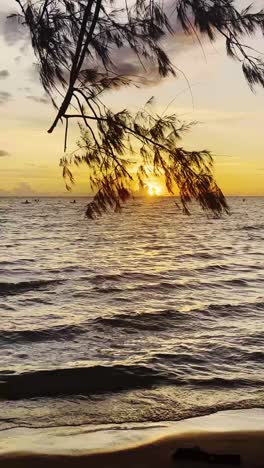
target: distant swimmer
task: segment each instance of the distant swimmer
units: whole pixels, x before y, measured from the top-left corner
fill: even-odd
[[[243,201],[244,202],[247,200],[244,198]]]
[[[76,202],[76,200],[71,201],[72,204],[75,204]]]
[[[25,204],[29,204],[31,203],[27,200],[21,203]]]

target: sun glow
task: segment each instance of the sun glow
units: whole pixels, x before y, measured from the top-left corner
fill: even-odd
[[[161,195],[162,191],[161,187],[159,185],[155,184],[147,184],[148,195],[151,196],[157,196]]]

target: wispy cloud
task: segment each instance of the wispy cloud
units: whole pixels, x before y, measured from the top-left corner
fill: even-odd
[[[35,194],[36,193],[31,187],[28,183],[25,182],[21,182],[14,188],[13,193],[18,196],[30,196]]]
[[[130,48],[126,46],[120,49],[116,49],[113,54],[114,71],[119,74],[131,76],[135,81],[145,85],[146,86],[154,86],[160,83],[163,79],[159,73],[157,64],[151,62],[143,59],[139,61],[138,57]],[[178,26],[173,34],[167,34],[163,41],[162,45],[172,60],[173,64],[175,64],[175,58],[184,51],[197,45],[192,37],[185,34]],[[181,74],[182,72],[175,67],[176,74]]]
[[[37,103],[46,104],[47,104],[51,101],[45,96],[39,96],[29,95],[25,97],[28,97],[26,98],[33,101]]]
[[[0,70],[0,80],[5,79],[10,75],[9,71],[5,69],[4,70]]]
[[[2,105],[8,102],[12,97],[12,96],[9,92],[1,91],[0,92],[0,105]]]
[[[3,157],[10,156],[10,155],[7,151],[3,150],[0,150],[0,157]]]
[[[17,42],[24,41],[28,35],[28,30],[27,28],[18,17],[7,17],[12,13],[18,13],[13,11],[0,12],[0,33],[3,37],[7,45],[11,46],[17,43]]]

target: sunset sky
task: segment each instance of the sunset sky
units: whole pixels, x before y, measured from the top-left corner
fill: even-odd
[[[264,195],[264,90],[259,87],[254,95],[250,90],[243,76],[240,65],[227,57],[225,51],[225,45],[221,39],[212,44],[204,39],[202,49],[196,41],[180,34],[169,40],[168,44],[173,62],[187,77],[192,89],[193,101],[185,77],[179,71],[178,78],[168,78],[141,89],[131,88],[109,93],[105,98],[110,107],[116,110],[125,108],[137,110],[152,96],[156,96],[156,109],[161,112],[170,104],[168,111],[175,112],[185,121],[194,120],[201,122],[183,139],[183,144],[189,149],[210,149],[215,156],[215,172],[217,180],[226,195]],[[12,25],[4,23],[6,14],[15,11],[16,5],[14,0],[1,0],[0,9],[0,46],[1,50],[0,73],[0,172],[0,195],[62,195],[66,193],[59,165],[59,159],[63,153],[63,129],[59,126],[52,135],[47,134],[47,130],[56,112],[51,104],[47,103],[34,66],[34,59],[29,43],[22,39],[23,35]],[[84,175],[80,172],[77,176],[77,183],[73,194],[88,194],[89,188]],[[69,137],[70,149],[74,149],[78,134],[76,126],[72,125]],[[258,50],[264,51],[264,38],[256,38],[254,44]],[[264,0],[255,3],[264,7]]]

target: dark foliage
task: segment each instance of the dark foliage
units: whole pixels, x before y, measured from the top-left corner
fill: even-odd
[[[169,193],[173,194],[177,186],[184,211],[188,213],[188,203],[193,199],[198,201],[203,209],[210,210],[219,215],[228,209],[224,196],[214,180],[212,169],[212,157],[208,151],[187,151],[179,145],[180,136],[191,126],[179,122],[176,115],[157,115],[153,113],[149,101],[143,110],[133,115],[125,109],[115,114],[102,103],[103,93],[110,89],[142,83],[144,78],[119,74],[114,59],[117,49],[124,49],[134,53],[143,70],[150,64],[156,66],[160,76],[175,75],[175,69],[162,45],[167,35],[174,34],[175,25],[168,18],[163,2],[152,0],[137,0],[133,2],[108,0],[15,0],[21,7],[21,16],[30,30],[33,48],[37,57],[41,81],[57,110],[57,115],[49,131],[53,131],[60,120],[65,121],[65,153],[67,145],[68,125],[71,118],[83,121],[80,125],[81,137],[77,150],[71,155],[65,154],[61,161],[68,190],[74,182],[70,165],[86,163],[90,169],[90,185],[96,193],[93,200],[87,207],[87,216],[92,218],[110,208],[120,209],[122,203],[130,197],[136,181],[142,186],[151,171],[163,179]],[[264,86],[264,62],[253,49],[243,43],[243,38],[255,34],[258,29],[264,33],[264,11],[254,12],[253,7],[238,11],[233,0],[174,0],[177,21],[187,34],[204,34],[214,41],[219,34],[225,37],[228,55],[241,62],[244,74],[251,88],[258,84]],[[63,102],[58,107],[56,103],[56,97],[61,96]]]

